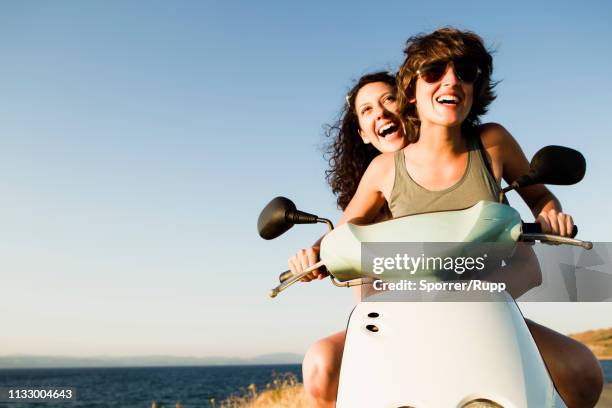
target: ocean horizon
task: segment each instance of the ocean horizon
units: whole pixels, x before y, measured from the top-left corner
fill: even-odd
[[[76,400],[60,405],[77,408],[105,408],[111,406],[126,408],[150,408],[153,401],[167,408],[174,407],[178,401],[186,408],[210,408],[212,398],[218,403],[233,395],[243,395],[247,393],[247,387],[254,383],[258,390],[262,390],[273,381],[275,374],[292,373],[301,382],[301,364],[278,364],[276,365],[252,365],[153,367],[24,368],[0,369],[0,387],[14,387],[36,389],[46,389],[50,387],[70,387],[76,390]],[[600,360],[604,371],[606,383],[612,383],[612,360]],[[8,408],[30,408],[48,406],[48,403],[9,403]]]
[[[258,390],[265,389],[266,384],[272,383],[275,374],[293,373],[301,383],[301,364],[282,364],[278,365],[231,365],[225,366],[131,367],[43,368],[22,368],[0,369],[0,387],[10,387],[46,389],[52,387],[70,387],[75,389],[77,399],[60,405],[77,408],[105,408],[111,406],[126,408],[150,408],[153,401],[167,408],[175,406],[176,402],[181,402],[184,408],[211,407],[210,400],[214,398],[217,404],[232,395],[243,395],[250,384],[255,384]],[[48,403],[18,403],[7,404],[11,408],[26,408],[48,406]]]

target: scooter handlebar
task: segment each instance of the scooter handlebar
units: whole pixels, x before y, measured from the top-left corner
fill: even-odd
[[[528,223],[524,222],[522,228],[523,233],[526,234],[534,234],[534,233],[538,234],[542,233],[541,223]],[[578,231],[578,228],[575,224],[572,229],[571,238],[573,238],[577,235]]]
[[[279,280],[282,284],[284,282],[293,276],[291,270],[286,270],[279,275]]]
[[[300,273],[296,274],[292,273],[291,270],[287,270],[283,272],[279,275],[279,281],[282,283],[292,278],[297,275],[301,274],[305,272],[308,273],[320,268],[324,270],[325,266],[323,262],[320,259],[318,262],[312,265],[305,269]]]

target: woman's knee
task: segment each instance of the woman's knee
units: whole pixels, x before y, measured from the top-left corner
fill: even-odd
[[[308,350],[305,355],[302,367],[305,388],[308,393],[315,396],[325,392],[333,385],[337,383],[343,347],[344,336],[339,336],[340,333],[315,342]]]
[[[598,360],[590,349],[583,344],[573,339],[565,337],[565,341],[567,345],[565,348],[567,358],[563,359],[563,365],[565,377],[568,383],[572,384],[575,392],[579,396],[581,400],[586,401],[592,400],[593,406],[598,399],[603,387],[603,372]],[[585,402],[585,407],[589,404]]]
[[[571,376],[574,380],[575,391],[577,398],[581,403],[580,406],[592,407],[596,404],[602,391],[604,382],[603,373],[601,366],[591,350],[582,344],[577,344],[576,349],[575,358],[571,359],[572,363],[570,364]]]
[[[600,364],[590,349],[583,344],[548,328],[526,319],[527,324],[532,334],[550,372],[557,388],[567,402],[569,406],[584,407],[593,407],[597,401],[603,388],[603,374]]]

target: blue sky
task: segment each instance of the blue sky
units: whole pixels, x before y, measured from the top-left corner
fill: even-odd
[[[579,186],[552,188],[580,227],[582,238],[611,241],[608,182],[612,129],[610,120],[612,8],[609,2],[514,2],[511,6],[488,2],[314,2],[291,4],[286,2],[94,1],[31,2],[0,2],[0,175],[0,277],[0,318],[5,329],[0,339],[2,354],[125,355],[159,354],[248,356],[271,352],[303,352],[312,341],[344,327],[353,296],[324,282],[296,287],[272,302],[266,295],[291,253],[315,240],[323,230],[316,226],[297,228],[275,242],[260,241],[254,227],[259,210],[276,194],[290,197],[304,209],[334,218],[340,216],[323,176],[327,164],[322,156],[323,125],[334,120],[354,79],[372,70],[395,69],[402,60],[403,43],[411,35],[448,25],[474,30],[493,48],[498,97],[485,120],[503,123],[517,138],[529,157],[544,144],[569,145],[583,152],[588,162],[587,178]],[[528,305],[525,314],[564,333],[612,325],[612,304],[587,305]],[[526,219],[530,214],[511,197]]]

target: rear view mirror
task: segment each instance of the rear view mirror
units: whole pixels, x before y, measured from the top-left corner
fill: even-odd
[[[257,225],[259,234],[263,239],[270,240],[276,238],[284,233],[296,224],[316,223],[321,220],[315,215],[306,213],[298,210],[293,202],[287,198],[283,197],[276,197],[264,207],[259,216]]]
[[[531,160],[529,173],[520,177],[511,184],[512,189],[516,189],[536,184],[567,185],[575,184],[583,179],[586,169],[586,162],[584,156],[579,152],[570,148],[559,146],[546,146],[538,151]]]

